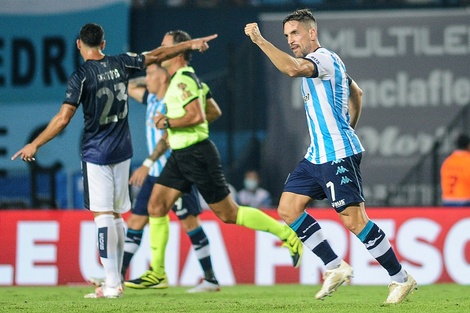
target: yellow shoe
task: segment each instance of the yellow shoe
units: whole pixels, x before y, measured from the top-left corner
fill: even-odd
[[[123,282],[125,286],[136,289],[162,289],[169,287],[167,275],[165,274],[159,277],[156,273],[151,270],[148,270],[140,277],[136,279]]]

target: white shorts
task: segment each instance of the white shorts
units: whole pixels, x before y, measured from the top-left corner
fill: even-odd
[[[84,189],[84,200],[85,208],[93,212],[104,212],[125,213],[131,209],[131,205],[129,193],[129,185],[130,159],[119,163],[110,165],[98,165],[86,162],[82,162],[82,166]]]

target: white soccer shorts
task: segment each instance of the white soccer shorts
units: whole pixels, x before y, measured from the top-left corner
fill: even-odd
[[[106,212],[123,213],[127,212],[131,209],[131,205],[129,191],[129,185],[130,159],[129,159],[119,163],[110,165],[98,165],[86,162],[84,177],[87,181],[83,183],[88,185],[88,194],[85,198],[88,196],[89,202],[89,209],[93,212]]]

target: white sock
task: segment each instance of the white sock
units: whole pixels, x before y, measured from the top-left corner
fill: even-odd
[[[338,257],[336,258],[335,259],[331,261],[327,264],[325,266],[327,270],[332,270],[338,268],[341,264],[342,259]]]
[[[97,236],[98,248],[100,255],[100,259],[105,271],[106,280],[105,284],[110,287],[117,287],[121,282],[120,273],[118,269],[117,253],[118,237],[113,215],[109,214],[104,214],[96,217],[94,220],[98,231]]]
[[[120,274],[122,270],[122,262],[124,254],[125,233],[124,222],[123,218],[122,217],[120,218],[114,219],[117,235],[117,252],[118,270]]]
[[[407,273],[402,267],[401,271],[396,274],[392,276],[391,277],[391,281],[395,281],[399,283],[403,283],[407,281]]]

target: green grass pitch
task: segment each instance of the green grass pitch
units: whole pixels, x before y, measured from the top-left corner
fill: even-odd
[[[352,313],[391,312],[396,313],[407,312],[441,313],[454,312],[462,313],[470,312],[470,286],[453,284],[438,284],[421,286],[402,303],[394,305],[386,305],[382,304],[388,294],[387,286],[358,286],[346,285],[339,288],[332,296],[320,301],[314,299],[314,294],[321,287],[317,286],[290,284],[280,284],[273,286],[240,285],[229,287],[223,287],[221,291],[216,293],[190,294],[186,293],[187,288],[179,287],[172,287],[161,290],[134,290],[126,287],[124,297],[119,299],[84,299],[82,295],[93,291],[93,287],[89,286],[27,287],[0,287],[0,312],[26,312],[30,313],[41,312],[114,312],[173,312],[235,312],[239,313],[252,312],[281,312],[286,313],[311,312],[320,313],[324,312],[333,313],[345,312]]]

